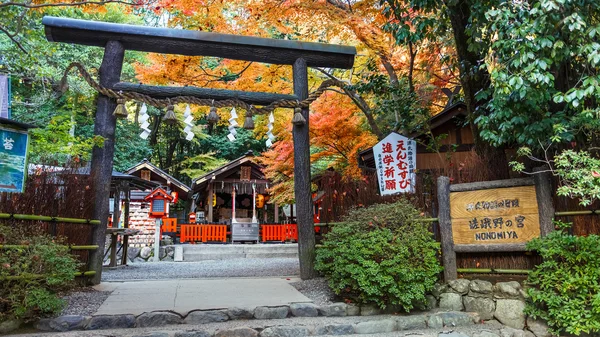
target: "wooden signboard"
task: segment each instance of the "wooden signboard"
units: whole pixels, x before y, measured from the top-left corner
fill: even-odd
[[[536,237],[547,235],[553,228],[554,208],[552,202],[551,175],[542,169],[543,173],[536,174],[531,178],[512,179],[451,185],[448,177],[438,177],[439,220],[445,281],[449,281],[457,278],[456,253],[514,252],[525,251],[527,242]]]
[[[240,180],[245,181],[249,181],[251,177],[251,167],[249,166],[243,166],[239,169],[241,169],[240,174]]]
[[[450,193],[450,213],[452,225],[452,231],[454,244],[479,244],[483,245],[511,243],[525,243],[536,237],[540,237],[540,228],[538,208],[535,186],[525,186],[458,192]]]

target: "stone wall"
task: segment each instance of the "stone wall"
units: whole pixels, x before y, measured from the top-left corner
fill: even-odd
[[[437,306],[440,310],[457,311],[477,312],[482,320],[486,321],[494,319],[509,327],[533,333],[537,337],[549,337],[547,326],[544,322],[527,318],[524,313],[526,294],[520,283],[515,281],[492,283],[487,281],[477,280],[458,279],[445,284],[436,285],[431,297],[431,306]]]
[[[155,231],[155,219],[148,216],[150,208],[150,204],[146,202],[130,202],[130,223],[129,227],[131,228],[140,230],[140,234],[129,237],[129,247],[153,247]]]

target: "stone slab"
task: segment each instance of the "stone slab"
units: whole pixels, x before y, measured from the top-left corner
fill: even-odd
[[[288,280],[284,278],[228,278],[224,279],[196,279],[114,282],[107,286],[115,289],[94,315],[140,314],[153,311],[172,311],[184,315],[193,310],[206,310],[221,309],[237,307],[252,308],[260,306],[278,306],[311,301],[289,284],[295,279]]]

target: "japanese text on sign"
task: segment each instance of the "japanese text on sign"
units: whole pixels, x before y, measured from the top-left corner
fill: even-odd
[[[414,193],[416,161],[416,145],[415,141],[396,133],[392,133],[373,147],[380,190],[381,195],[387,195],[406,192]]]
[[[491,244],[514,243],[524,243],[540,235],[539,215],[534,185],[515,187],[491,189],[451,193],[450,198],[453,240],[455,244]]]
[[[23,192],[26,175],[26,161],[28,142],[28,137],[27,133],[9,129],[0,128],[0,192]]]

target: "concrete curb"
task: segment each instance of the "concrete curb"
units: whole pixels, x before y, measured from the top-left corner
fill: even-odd
[[[312,316],[318,312],[319,316],[355,316],[355,307],[340,303],[319,307],[311,303],[297,303],[292,305],[294,310],[287,306],[245,308],[233,308],[214,310],[193,310],[184,315],[169,311],[156,311],[143,313],[137,316],[129,314],[84,316],[69,315],[50,319],[42,319],[35,324],[35,328],[42,331],[56,331],[99,330],[121,328],[157,327],[169,325],[193,325],[223,322],[233,320],[278,319],[277,323],[281,325],[281,319],[292,317],[306,317],[308,312]],[[365,320],[352,324],[334,324],[315,328],[309,331],[309,335],[330,335],[339,332],[357,334],[398,331],[419,328],[438,328],[442,326],[452,327],[470,325],[481,322],[478,313],[454,312],[437,312],[403,316],[396,316],[383,318],[372,315],[373,320]],[[278,337],[280,331],[272,328],[264,337]],[[301,335],[306,335],[306,329],[302,329]],[[304,311],[302,305],[307,305]]]

